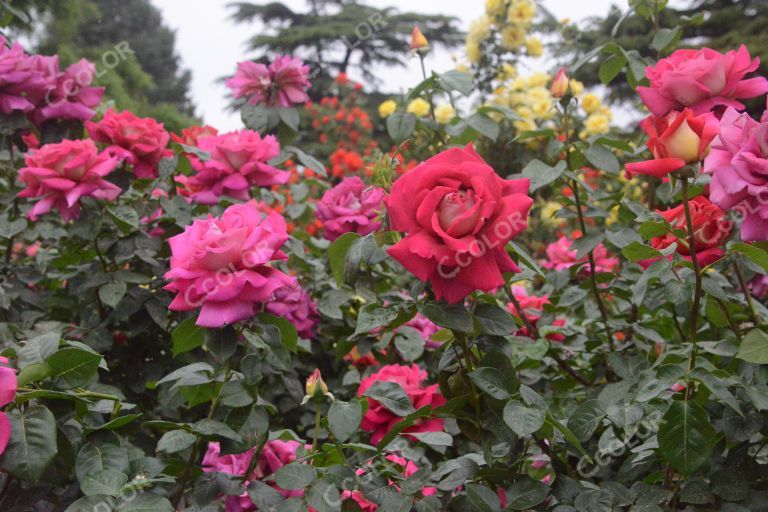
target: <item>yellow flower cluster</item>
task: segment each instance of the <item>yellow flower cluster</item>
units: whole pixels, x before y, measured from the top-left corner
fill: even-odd
[[[538,57],[543,53],[542,43],[537,37],[527,35],[536,12],[536,4],[534,0],[486,0],[486,12],[471,24],[466,38],[466,52],[468,60],[473,63],[477,63],[481,57],[481,44],[496,30],[500,35],[500,43],[503,48],[510,51],[516,51],[523,47],[529,56]]]
[[[553,77],[547,73],[535,72],[526,76],[518,76],[515,67],[506,64],[497,77],[500,84],[495,90],[492,103],[510,108],[521,118],[513,123],[516,131],[531,131],[547,127],[548,122],[556,116],[556,111],[554,106],[555,100],[550,91],[549,86]],[[593,135],[608,133],[612,119],[611,111],[601,103],[599,97],[591,93],[584,93],[584,84],[572,78],[569,82],[569,92],[578,99],[580,107],[585,117],[583,130],[579,133],[579,137],[586,138]]]

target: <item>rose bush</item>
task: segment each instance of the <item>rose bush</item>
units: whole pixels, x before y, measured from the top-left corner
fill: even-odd
[[[652,27],[656,62],[614,42],[591,51],[579,65],[596,59],[601,81],[622,76],[648,108],[628,130],[617,128],[600,92],[568,77],[575,62],[532,61],[545,53],[535,32],[550,23],[531,0],[489,1],[467,35],[467,67],[431,71],[430,25],[414,29],[411,46],[425,73],[404,96],[376,94],[344,73],[330,78],[290,54],[239,64],[228,84],[245,126],[232,130],[201,124],[170,134],[159,121],[115,109],[94,65],[76,56],[31,55],[17,42],[0,44],[0,263],[0,510],[82,512],[334,511],[659,510],[765,510],[768,433],[768,309],[768,247],[765,243],[768,113],[746,111],[741,99],[762,106],[768,81],[756,73],[758,48],[675,50],[683,27],[665,26],[664,2],[633,2],[633,17]],[[522,58],[550,72],[518,73]],[[571,24],[562,26],[563,48],[573,44]]]

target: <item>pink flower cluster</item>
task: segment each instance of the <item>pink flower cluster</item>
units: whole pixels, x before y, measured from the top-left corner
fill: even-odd
[[[16,371],[7,366],[9,362],[6,357],[0,357],[0,407],[3,407],[15,399],[17,387]],[[10,438],[11,430],[9,419],[5,413],[0,410],[0,457],[6,448]]]
[[[157,178],[157,167],[160,161],[166,154],[166,150],[170,137],[162,124],[150,118],[140,118],[128,111],[117,113],[109,108],[100,122],[86,122],[86,128],[90,136],[94,141],[107,144],[107,151],[121,160],[132,165],[134,175],[138,178]]]
[[[265,104],[271,107],[289,107],[296,103],[305,103],[309,98],[307,91],[311,84],[308,79],[309,69],[300,59],[289,56],[277,56],[269,66],[251,61],[239,62],[234,76],[226,80],[226,84],[231,90],[235,98],[247,98],[250,104]]]
[[[190,159],[196,174],[191,176],[177,176],[176,181],[184,187],[183,193],[196,202],[203,204],[216,204],[221,196],[225,195],[240,200],[249,200],[251,186],[268,186],[287,183],[289,172],[279,170],[267,163],[280,154],[280,145],[273,135],[262,137],[255,131],[244,129],[223,134],[202,136],[196,139],[197,147],[211,156],[207,161],[191,154]]]
[[[584,268],[589,272],[590,266],[587,255],[577,258],[577,250],[572,248],[573,241],[569,238],[565,236],[561,236],[557,241],[549,244],[546,249],[547,259],[541,262],[543,267],[551,270],[560,271],[575,266],[584,264]],[[610,255],[604,245],[600,243],[594,249],[593,253],[595,261],[595,272],[613,272],[619,263],[619,259]]]
[[[377,220],[381,212],[383,200],[386,194],[383,189],[376,187],[369,187],[357,176],[345,178],[337,185],[326,192],[317,204],[317,216],[324,224],[324,238],[333,241],[343,234],[349,232],[354,232],[360,235],[366,235],[375,231],[381,227],[381,222]]]
[[[415,409],[427,406],[438,407],[444,405],[446,400],[440,393],[437,384],[424,385],[428,373],[415,364],[409,366],[393,364],[384,366],[378,371],[363,379],[360,384],[357,395],[362,396],[375,383],[380,381],[397,383],[402,387]],[[371,443],[376,444],[383,438],[393,425],[403,419],[375,400],[367,397],[369,406],[361,422],[361,428],[368,432],[372,432]],[[445,423],[439,418],[425,418],[403,431],[405,433],[442,431]]]
[[[252,481],[260,481],[272,474],[285,465],[296,460],[296,451],[302,444],[294,441],[271,440],[267,442],[263,447],[253,473],[249,475],[245,474],[253,458],[255,449],[251,449],[240,454],[221,455],[220,444],[216,442],[209,443],[202,462],[203,472],[217,472],[246,477],[244,484],[245,488]],[[227,496],[225,504],[225,512],[246,512],[256,510],[255,506],[245,491],[242,495],[234,496]],[[285,497],[298,497],[303,495],[303,490],[288,491],[273,485],[276,490]]]
[[[266,303],[280,287],[295,285],[295,278],[289,276],[269,264],[273,261],[288,259],[281,249],[288,237],[285,220],[279,214],[273,213],[263,218],[256,205],[252,202],[229,206],[219,219],[209,215],[207,219],[195,220],[184,232],[169,239],[171,250],[170,269],[164,276],[171,282],[164,288],[177,294],[168,308],[177,311],[187,311],[202,307],[196,324],[205,327],[221,327],[254,316],[256,305]]]
[[[547,295],[538,296],[530,295],[525,287],[517,285],[511,287],[512,293],[529,321],[536,326],[540,317],[540,313],[544,310],[544,306],[551,303]],[[530,332],[526,325],[514,333],[518,336],[533,337],[533,333]],[[553,341],[561,342],[565,340],[565,336],[559,333],[547,334],[547,338]],[[509,303],[507,308],[514,316],[519,318],[519,313],[513,303]],[[557,327],[561,327],[565,326],[565,319],[560,318],[553,320],[552,325]]]
[[[270,313],[285,318],[295,326],[299,335],[303,338],[309,339],[315,337],[314,329],[319,320],[319,315],[316,304],[309,294],[300,286],[297,284],[293,286],[286,286],[275,290],[272,297],[266,305],[266,310]]]
[[[120,188],[104,179],[117,166],[117,159],[104,152],[99,153],[93,141],[88,139],[72,141],[66,139],[60,143],[46,145],[25,155],[26,166],[19,171],[19,178],[27,186],[18,195],[25,198],[40,198],[29,212],[29,217],[33,220],[55,208],[60,212],[62,219],[69,220],[78,217],[80,209],[80,200],[84,195],[104,200],[114,200],[121,192]]]
[[[30,120],[39,126],[45,121],[53,119],[64,119],[86,121],[92,118],[95,113],[94,109],[101,100],[105,88],[91,86],[95,73],[95,65],[84,59],[71,65],[65,71],[60,70],[59,56],[28,55],[17,42],[8,47],[6,37],[0,36],[0,111],[7,115],[13,112],[22,112],[27,114]]]
[[[712,175],[710,190],[710,200],[724,209],[737,209],[742,215],[741,236],[744,241],[768,240],[768,111],[764,112],[760,122],[753,119],[746,113],[740,113],[732,108],[728,108],[721,119],[719,136],[713,144],[711,152],[704,162],[703,171]]]

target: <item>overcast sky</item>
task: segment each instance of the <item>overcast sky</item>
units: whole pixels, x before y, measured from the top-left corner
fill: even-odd
[[[176,31],[176,47],[185,67],[192,71],[192,97],[203,120],[221,130],[232,130],[242,126],[238,115],[226,111],[226,87],[215,80],[233,74],[237,62],[254,56],[246,51],[245,41],[255,33],[256,27],[234,23],[228,19],[230,11],[226,5],[233,0],[206,0],[204,9],[201,2],[191,2],[187,0],[152,0],[161,10],[167,24]],[[465,31],[471,21],[481,15],[484,10],[484,0],[441,0],[437,1],[395,0],[369,0],[367,4],[383,7],[393,6],[397,9],[456,16]],[[604,14],[612,3],[626,7],[626,0],[543,0],[543,4],[560,19],[582,20],[586,17]],[[395,68],[378,74],[384,81],[384,89],[392,91],[404,90],[418,82],[420,75],[418,60],[413,59],[407,68]],[[449,52],[439,52],[429,56],[429,67],[438,71],[444,71],[452,68]],[[304,0],[282,0],[292,8],[301,9],[304,5]],[[543,69],[550,68],[551,64],[540,58],[539,66]]]

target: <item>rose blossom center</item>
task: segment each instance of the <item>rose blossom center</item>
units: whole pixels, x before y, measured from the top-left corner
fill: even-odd
[[[679,158],[689,163],[694,162],[699,160],[699,147],[701,143],[701,138],[690,126],[687,121],[683,121],[676,131],[668,136],[664,142],[670,157]]]
[[[447,232],[452,236],[459,237],[466,235],[472,231],[480,215],[479,210],[474,208],[476,203],[472,193],[463,190],[450,193],[443,197],[438,207],[438,217],[441,228]],[[474,209],[474,213],[470,213]]]

